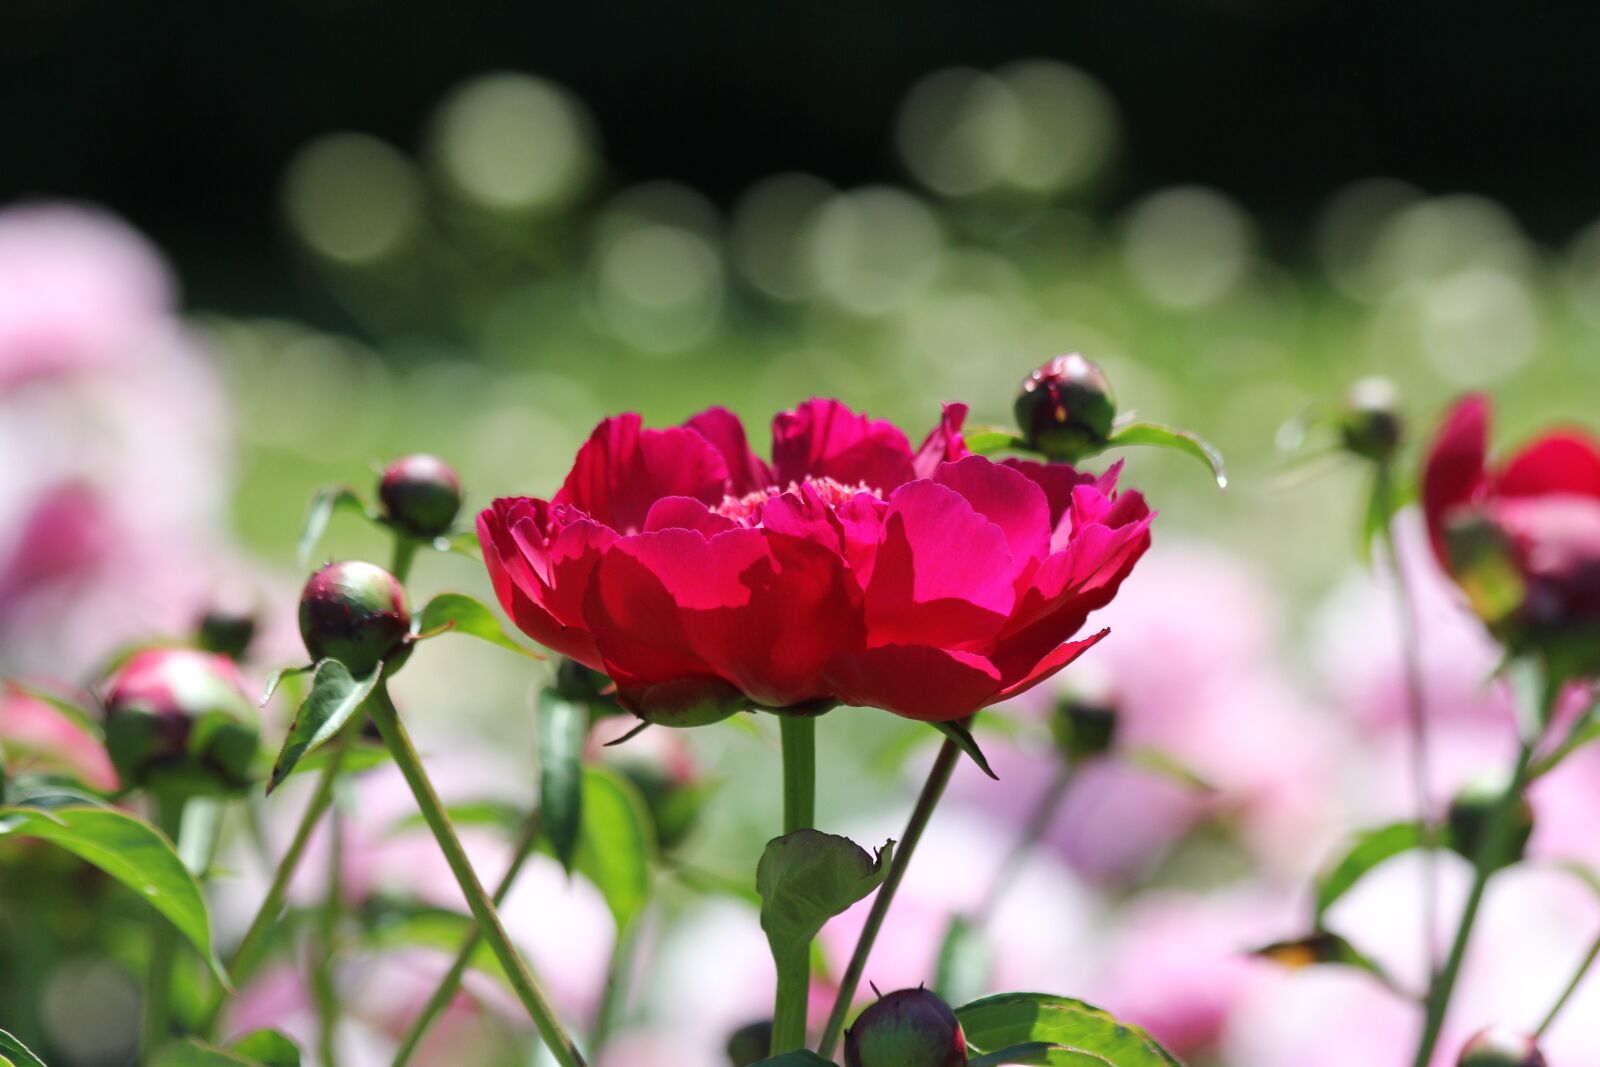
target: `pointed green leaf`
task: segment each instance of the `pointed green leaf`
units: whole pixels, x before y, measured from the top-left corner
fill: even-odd
[[[1349,966],[1369,973],[1392,990],[1398,991],[1398,987],[1380,965],[1357,949],[1342,936],[1320,929],[1305,937],[1276,942],[1256,950],[1253,954],[1293,970],[1309,966],[1331,964]]]
[[[1184,452],[1198,459],[1210,469],[1219,487],[1225,489],[1228,483],[1222,454],[1206,441],[1191,432],[1145,422],[1135,422],[1120,427],[1113,432],[1107,442],[1106,447],[1149,446]]]
[[[333,486],[321,489],[314,495],[303,525],[297,548],[297,561],[301,570],[309,566],[316,545],[321,538],[334,514],[340,510],[350,510],[361,514],[374,522],[379,517],[371,511],[356,492],[347,486]]]
[[[214,952],[209,915],[200,887],[167,838],[143,820],[122,811],[100,807],[61,807],[48,811],[32,808],[0,808],[0,835],[11,834],[48,841],[80,857],[130,888],[170,921],[209,964],[225,986],[229,980]]]
[[[574,868],[600,890],[621,932],[627,930],[648,904],[652,886],[651,866],[657,847],[647,808],[636,788],[619,774],[605,768],[587,768],[582,775],[582,829],[574,856]]]
[[[934,722],[930,724],[952,742],[980,768],[990,779],[999,780],[967,726],[962,721],[948,721],[946,722]]]
[[[301,1067],[301,1051],[290,1038],[278,1031],[269,1029],[258,1029],[231,1043],[230,1051],[265,1067]]]
[[[1317,879],[1315,886],[1315,919],[1320,924],[1327,911],[1366,874],[1387,860],[1410,850],[1424,847],[1428,835],[1422,826],[1414,822],[1401,822],[1363,831],[1358,834],[1354,843],[1334,866]]]
[[[46,1067],[46,1065],[19,1040],[4,1030],[0,1030],[0,1059],[11,1063],[16,1067]]]
[[[563,699],[551,689],[540,692],[537,711],[540,781],[540,807],[543,831],[559,861],[570,872],[582,827],[584,790],[582,759],[589,723],[588,711],[583,705]]]
[[[481,602],[467,595],[456,593],[442,593],[430,600],[417,617],[413,627],[414,633],[420,635],[449,630],[474,637],[533,659],[544,659],[541,654],[524,647],[508,636],[491,610]]]
[[[969,1043],[979,1054],[995,1053],[1012,1047],[1041,1043],[1067,1046],[1065,1051],[1081,1057],[1032,1061],[1077,1066],[1085,1064],[1083,1053],[1101,1057],[1116,1067],[1180,1067],[1179,1061],[1142,1029],[1119,1020],[1103,1010],[1080,1001],[1042,994],[1008,993],[980,999],[955,1010]]]
[[[310,664],[281,668],[275,671],[269,678],[258,702],[258,706],[264,707],[275,694],[281,684],[288,679],[315,671],[315,666]]]
[[[1119,1067],[1103,1056],[1057,1044],[1040,1042],[1031,1042],[971,1058],[967,1062],[968,1067],[1000,1067],[1006,1065],[1057,1067]]]
[[[262,1067],[256,1061],[191,1038],[164,1046],[153,1058],[150,1067]]]
[[[1020,449],[1025,447],[1025,443],[1010,430],[993,427],[977,427],[963,432],[963,439],[969,451],[974,454],[983,455],[1011,449]]]
[[[377,664],[366,676],[354,678],[342,662],[326,658],[316,666],[311,691],[297,712],[284,744],[274,765],[267,789],[269,794],[284,781],[303,757],[336,735],[362,706],[377,684],[382,672],[382,664]]]
[[[805,828],[769,841],[758,865],[756,883],[762,900],[761,923],[775,959],[782,961],[802,956],[825,923],[874,891],[887,878],[894,844],[891,840],[874,857],[847,838]]]

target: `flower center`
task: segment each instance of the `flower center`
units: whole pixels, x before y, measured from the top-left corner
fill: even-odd
[[[721,504],[713,509],[718,514],[748,527],[760,524],[762,510],[766,503],[776,497],[790,493],[803,495],[803,489],[809,487],[824,506],[830,509],[843,505],[861,492],[882,498],[880,491],[861,482],[851,485],[846,485],[834,479],[825,477],[807,477],[799,481],[793,481],[786,487],[771,486],[757,490],[742,497],[726,496]]]

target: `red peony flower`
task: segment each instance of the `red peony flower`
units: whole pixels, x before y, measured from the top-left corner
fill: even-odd
[[[1463,588],[1476,611],[1500,637],[1517,646],[1532,644],[1549,649],[1552,642],[1591,647],[1600,628],[1600,442],[1579,431],[1551,431],[1503,462],[1493,467],[1487,462],[1489,401],[1479,394],[1462,400],[1446,417],[1428,455],[1422,480],[1422,500],[1433,548],[1442,565]],[[1596,667],[1592,647],[1579,670]]]
[[[715,407],[672,429],[643,429],[637,414],[606,419],[592,434],[554,499],[500,498],[478,518],[484,553],[499,599],[519,627],[536,641],[613,677],[622,704],[645,719],[678,726],[709,722],[746,707],[817,709],[838,703],[876,707],[921,720],[954,720],[1027,689],[1064,667],[1105,633],[1070,642],[1090,612],[1107,604],[1148,544],[1151,514],[1138,492],[1114,493],[1118,467],[1098,477],[1063,466],[969,456],[960,432],[966,407],[952,404],[917,452],[893,424],[853,413],[837,401],[811,400],[774,418],[771,463],[752,454],[738,418]]]

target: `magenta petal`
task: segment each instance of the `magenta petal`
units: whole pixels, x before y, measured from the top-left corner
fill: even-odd
[[[1084,639],[1059,645],[1020,677],[1007,682],[1000,695],[1001,699],[1009,699],[1027,691],[1060,671],[1109,634],[1110,630],[1106,628]]]
[[[1449,511],[1472,500],[1486,484],[1486,465],[1489,407],[1487,397],[1475,394],[1462,400],[1447,414],[1428,452],[1421,478],[1421,501],[1432,545],[1440,564],[1447,572],[1451,569],[1444,537],[1446,517]]]
[[[905,435],[889,422],[854,413],[838,401],[814,399],[802,403],[794,411],[777,414],[773,422],[773,457],[777,483],[782,487],[803,481],[807,477],[832,479],[846,486],[862,485],[886,493],[913,478],[913,457]]]
[[[855,706],[881,708],[909,718],[925,721],[947,721],[962,718],[995,701],[1001,677],[993,664],[980,655],[928,647],[889,645],[837,656],[826,668],[826,678],[842,702]]]
[[[636,413],[603,420],[580,450],[570,473],[552,503],[571,506],[622,533],[641,530],[652,504],[665,496],[688,496],[714,507],[727,496],[728,470],[723,458],[705,437],[691,429],[644,430]]]
[[[1050,511],[1045,494],[1037,484],[1016,470],[997,465],[982,457],[973,456],[953,463],[943,464],[932,479],[960,493],[977,512],[1002,529],[1010,548],[1014,564],[1020,568],[1026,560],[1040,560],[1048,553],[1051,532]]]
[[[1579,432],[1557,432],[1545,435],[1527,446],[1509,461],[1495,479],[1494,491],[1503,496],[1534,496],[1558,493],[1600,498],[1600,443]]]
[[[914,477],[921,479],[931,478],[942,463],[959,461],[971,455],[961,432],[968,410],[967,405],[960,403],[950,403],[943,406],[940,424],[931,431],[917,451],[913,461]]]
[[[751,451],[742,421],[725,408],[713,407],[690,418],[684,425],[702,436],[722,455],[728,474],[728,492],[735,497],[741,497],[773,485],[774,477],[769,465]]]
[[[707,538],[726,531],[738,528],[738,524],[731,519],[710,510],[703,502],[687,497],[672,496],[663,498],[652,504],[643,526],[645,532],[667,529],[681,529],[698,531]]]
[[[1064,464],[1048,464],[1030,460],[1008,459],[1001,462],[1000,466],[1016,471],[1035,483],[1045,495],[1049,511],[1049,520],[1052,531],[1058,527],[1071,505],[1074,490],[1079,486],[1096,483],[1093,475],[1078,471]],[[1114,485],[1115,473],[1120,467],[1120,463],[1114,465],[1108,473]]]

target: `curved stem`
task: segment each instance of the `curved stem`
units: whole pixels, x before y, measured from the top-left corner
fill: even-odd
[[[318,779],[316,788],[304,811],[288,848],[278,865],[272,882],[250,926],[228,962],[227,969],[237,985],[242,985],[255,966],[264,939],[279,919],[289,887],[316,826],[331,804],[335,785],[349,748],[360,727],[360,717],[353,717],[341,736],[334,742],[334,748]],[[201,1033],[211,1033],[227,1000],[226,991],[219,991],[202,1019],[199,1029]]]
[[[386,680],[380,680],[369,702],[370,713],[397,764],[479,924],[479,928],[501,964],[514,991],[560,1067],[584,1067],[584,1059],[556,1017],[548,999],[526,961],[512,943],[489,896],[477,876],[389,696]]]
[[[403,1038],[392,1062],[392,1067],[404,1067],[408,1063],[435,1022],[452,1001],[471,962],[483,939],[481,928],[476,928],[463,942],[450,968]],[[524,822],[509,865],[496,888],[491,901],[498,907],[507,897],[526,861],[536,848],[541,823],[538,811],[528,816]]]
[[[145,988],[144,1019],[141,1063],[153,1062],[155,1053],[171,1034],[171,1002],[173,969],[177,958],[178,932],[167,918],[152,909],[150,930],[151,940],[147,983]],[[184,798],[157,794],[153,799],[156,825],[176,844],[180,836],[184,804]]]
[[[1398,546],[1394,528],[1394,500],[1393,471],[1388,460],[1377,465],[1375,489],[1385,519],[1380,532],[1392,572],[1406,691],[1406,706],[1411,762],[1410,772],[1416,821],[1422,832],[1424,853],[1422,919],[1424,926],[1425,973],[1432,982],[1439,964],[1438,941],[1438,852],[1431,807],[1431,757],[1426,700],[1415,598]]]
[[[947,740],[941,746],[895,852],[888,875],[878,891],[849,963],[841,979],[838,991],[818,1048],[820,1055],[829,1060],[839,1039],[876,938],[921,837],[949,781],[961,754],[955,744]]]
[[[1012,884],[1023,862],[1049,829],[1070,787],[1076,765],[1074,761],[1064,761],[1046,790],[1030,814],[1022,832],[1003,861],[972,919],[975,925],[981,928],[987,924]]]
[[[1428,1067],[1435,1051],[1461,967],[1489,881],[1502,866],[1510,846],[1516,814],[1526,785],[1533,743],[1525,740],[1521,746],[1510,782],[1495,808],[1483,841],[1474,858],[1475,876],[1449,953],[1426,1000],[1424,1028],[1414,1059],[1414,1067]]]
[[[591,1055],[599,1058],[614,1029],[625,998],[627,982],[632,970],[636,940],[636,926],[618,930],[608,968],[606,983],[598,1010],[590,1046]]]
[[[783,833],[787,834],[812,827],[815,820],[815,718],[806,716],[781,716],[780,720],[783,772]],[[783,957],[774,957],[777,981],[770,1055],[775,1056],[805,1048],[810,977],[810,952],[809,945]]]
[[[1597,958],[1600,958],[1600,937],[1597,937],[1562,993],[1542,1021],[1533,1035],[1536,1040],[1542,1038],[1555,1022],[1564,1008],[1580,986]]]
[[[343,905],[341,885],[344,845],[344,823],[336,805],[330,814],[327,883],[324,898],[317,917],[315,937],[312,944],[311,983],[318,1018],[319,1050],[323,1067],[336,1067],[339,1006],[333,966],[337,948],[336,941],[337,928]]]

